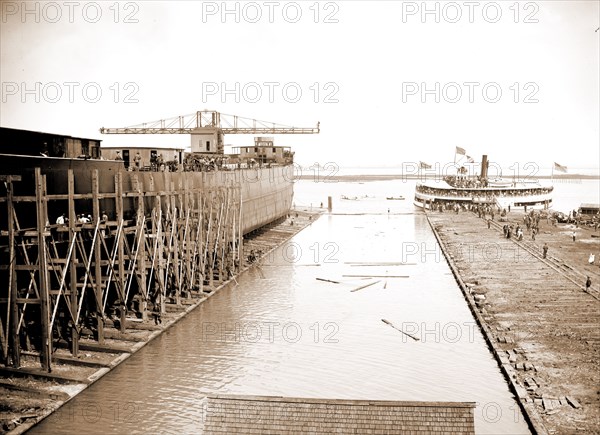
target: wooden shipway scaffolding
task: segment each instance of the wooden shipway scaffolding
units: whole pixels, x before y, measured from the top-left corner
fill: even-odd
[[[139,173],[114,173],[114,192],[101,194],[98,170],[91,173],[91,192],[76,194],[74,173],[69,169],[67,194],[47,192],[46,179],[38,167],[35,171],[35,185],[29,195],[14,195],[15,183],[23,183],[21,176],[0,176],[0,203],[5,202],[6,224],[0,231],[0,364],[20,368],[22,351],[39,355],[42,369],[51,372],[54,349],[68,346],[74,358],[78,355],[80,338],[88,335],[102,347],[109,327],[125,333],[127,325],[154,317],[157,321],[169,306],[188,305],[190,299],[211,291],[240,270],[242,253],[241,188],[235,184],[191,187],[187,178],[180,178],[177,185],[171,180],[158,191],[151,177],[144,190]],[[68,224],[50,224],[58,216],[49,216],[49,208],[54,211],[64,205],[68,210]],[[90,222],[78,222],[77,209],[92,209]],[[112,201],[108,208],[115,211],[109,217],[100,207]],[[35,212],[35,228],[30,226]],[[130,176],[129,185],[123,181]]]

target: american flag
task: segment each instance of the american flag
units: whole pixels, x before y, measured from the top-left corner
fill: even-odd
[[[466,153],[465,149],[462,148],[457,146],[456,149],[455,153],[458,154],[462,155],[466,155]]]
[[[565,173],[567,172],[567,167],[559,164],[555,162],[554,163],[554,170]]]
[[[422,161],[420,161],[419,166],[420,169],[431,169],[432,166]]]

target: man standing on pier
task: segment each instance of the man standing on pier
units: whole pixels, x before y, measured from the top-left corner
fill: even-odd
[[[544,243],[542,250],[543,250],[543,258],[545,259],[547,257],[548,247],[547,243]]]
[[[586,285],[586,290],[584,291],[588,292],[590,287],[591,287],[591,280],[590,276],[587,276]]]

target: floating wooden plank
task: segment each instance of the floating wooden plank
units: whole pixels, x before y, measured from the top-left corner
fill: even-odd
[[[416,265],[416,263],[396,262],[345,262],[343,263],[348,265],[355,266],[397,266],[412,265]]]
[[[327,282],[338,284],[340,284],[340,282],[338,281],[326,279],[317,277],[316,280]]]
[[[383,322],[407,336],[411,338],[416,341],[419,341],[420,339],[411,335],[396,327],[389,321],[385,319],[381,319],[382,321]]]
[[[342,277],[357,278],[409,278],[409,276],[401,275],[342,275]]]
[[[362,289],[369,287],[380,282],[380,280],[369,283],[362,286],[355,288],[349,291],[354,292],[355,292]]]

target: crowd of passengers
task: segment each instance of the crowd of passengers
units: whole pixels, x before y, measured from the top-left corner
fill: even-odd
[[[450,185],[454,187],[463,188],[478,188],[487,187],[487,180],[477,176],[474,178],[470,177],[452,176],[448,175],[443,177],[443,180]]]
[[[467,192],[451,189],[441,189],[418,185],[416,191],[420,193],[436,196],[453,197],[470,197],[491,199],[495,197],[518,196],[525,196],[540,195],[550,193],[553,189],[544,187],[528,189],[504,189],[491,192],[490,190],[482,191],[475,190]]]

